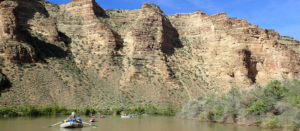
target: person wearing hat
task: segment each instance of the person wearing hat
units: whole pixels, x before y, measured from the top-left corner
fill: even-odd
[[[67,118],[66,122],[75,122],[76,121],[75,116],[75,112],[72,112],[70,116]]]

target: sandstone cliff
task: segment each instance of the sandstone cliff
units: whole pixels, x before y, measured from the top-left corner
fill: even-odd
[[[299,42],[291,38],[282,36],[272,30],[262,29],[250,24],[245,19],[228,18],[224,12],[211,16],[199,11],[193,13],[177,14],[168,16],[157,6],[153,4],[143,4],[142,8],[134,10],[104,10],[93,0],[76,0],[64,5],[56,5],[40,0],[5,0],[0,2],[0,56],[2,72],[7,76],[11,83],[11,87],[8,92],[2,93],[0,104],[15,105],[29,104],[34,105],[64,105],[73,107],[83,105],[87,105],[95,107],[108,107],[125,104],[151,104],[180,106],[185,102],[205,94],[210,91],[223,93],[232,88],[246,89],[265,84],[271,80],[284,78],[295,79],[299,78],[300,59],[299,55],[300,51]]]

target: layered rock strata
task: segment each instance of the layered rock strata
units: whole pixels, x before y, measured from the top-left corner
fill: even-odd
[[[56,5],[40,0],[5,0],[0,2],[0,67],[12,83],[9,91],[1,94],[0,104],[13,105],[23,105],[27,104],[38,105],[65,105],[75,107],[85,105],[96,107],[107,107],[138,104],[151,104],[180,106],[185,102],[199,97],[211,92],[223,93],[233,88],[248,89],[259,85],[263,86],[271,80],[278,79],[298,79],[300,66],[299,55],[300,50],[298,41],[289,37],[281,36],[273,30],[262,29],[255,25],[250,24],[244,19],[228,18],[225,13],[216,14],[211,16],[201,11],[166,16],[156,4],[143,4],[142,8],[134,10],[104,10],[93,0],[75,0],[65,5]]]

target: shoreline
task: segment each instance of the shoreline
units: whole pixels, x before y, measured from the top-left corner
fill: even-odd
[[[241,122],[237,123],[226,122],[220,121],[216,121],[202,120],[194,118],[184,118],[178,117],[181,119],[185,119],[197,121],[201,122],[210,123],[216,124],[229,125],[244,127],[255,127],[263,129],[271,129],[277,131],[277,130],[280,131],[284,129],[289,131],[289,129],[286,129],[282,127],[283,128],[272,128],[262,127],[258,124],[252,123],[245,123]],[[290,129],[290,131],[293,131],[293,129]]]
[[[136,114],[140,115],[145,114],[151,115],[170,116],[175,116],[180,110],[169,106],[165,107],[160,107],[152,105],[146,105],[144,106],[120,107],[108,108],[100,109],[88,107],[74,109],[61,106],[28,106],[10,107],[8,106],[4,107],[0,107],[0,118],[11,117],[17,117],[28,116],[32,117],[45,116],[68,115],[72,112],[76,112],[77,114],[86,115],[86,116],[98,114],[105,115],[121,115],[122,113],[131,114]]]

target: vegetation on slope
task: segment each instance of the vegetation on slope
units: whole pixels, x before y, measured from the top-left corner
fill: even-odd
[[[179,110],[174,108],[170,106],[164,107],[157,107],[153,105],[144,105],[146,106],[126,107],[118,107],[107,109],[99,109],[88,107],[81,108],[75,109],[69,109],[65,107],[57,106],[50,106],[40,107],[30,106],[10,107],[0,107],[0,117],[6,117],[27,116],[41,116],[62,115],[68,115],[72,113],[73,111],[79,114],[90,116],[89,115],[99,114],[108,115],[119,115],[123,112],[127,114],[136,114],[140,115],[144,114],[155,115],[174,116],[175,114],[179,112]]]
[[[180,114],[180,116],[187,118],[199,119],[204,121],[227,122],[238,123],[242,124],[245,123],[249,124],[258,125],[262,127],[271,128],[277,128],[296,129],[300,127],[300,80],[288,81],[287,80],[280,82],[282,81],[271,81],[267,86],[263,87],[259,87],[251,90],[245,91],[240,91],[234,88],[229,92],[221,96],[217,96],[216,94],[212,94],[202,97],[200,97],[196,100],[192,101],[185,105]]]

